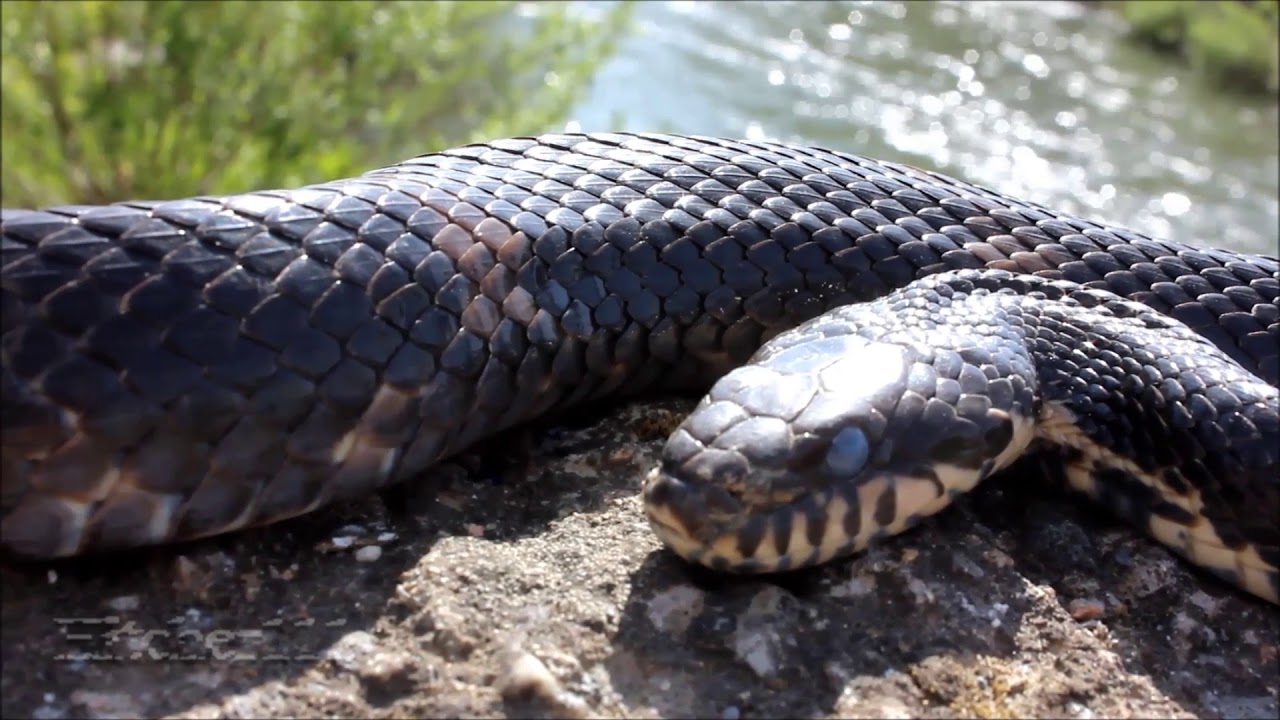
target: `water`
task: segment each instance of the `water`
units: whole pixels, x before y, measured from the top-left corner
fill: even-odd
[[[1227,95],[1188,70],[1132,46],[1123,39],[1124,23],[1108,13],[1071,2],[875,2],[771,2],[642,2],[636,9],[637,31],[622,43],[572,117],[571,130],[656,130],[809,143],[935,169],[1058,209],[1174,240],[1276,254],[1280,227],[1280,113],[1274,101]]]

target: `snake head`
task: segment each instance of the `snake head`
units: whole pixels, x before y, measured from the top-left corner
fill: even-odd
[[[668,441],[660,465],[649,474],[644,493],[647,514],[658,537],[685,559],[728,572],[773,572],[813,565],[863,549],[870,541],[900,532],[946,506],[951,499],[1015,457],[1031,440],[1030,422],[1015,422],[1015,415],[994,405],[985,393],[949,393],[953,380],[947,355],[909,342],[884,342],[853,334],[824,335],[804,332],[804,326],[794,331],[803,340],[780,336],[743,366],[722,377]],[[996,396],[1015,395],[1000,389]]]

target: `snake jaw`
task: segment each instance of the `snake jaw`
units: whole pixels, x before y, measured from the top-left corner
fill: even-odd
[[[789,546],[802,547],[802,541],[792,543],[798,506],[792,503],[782,503],[759,509],[743,502],[720,486],[685,481],[656,468],[647,476],[643,493],[646,514],[653,530],[663,543],[683,559],[718,570],[745,574],[778,571],[813,563],[796,562],[786,551]],[[820,511],[829,506],[825,503],[812,503],[812,509]]]
[[[873,471],[831,489],[799,494],[790,501],[765,508],[751,508],[736,502],[724,489],[681,480],[656,467],[646,478],[644,490],[645,510],[652,530],[667,547],[687,561],[720,571],[742,574],[772,573],[814,566],[863,550],[871,543],[902,532],[946,507],[956,495],[968,490],[984,477],[984,469],[941,464],[911,472]]]
[[[822,461],[782,467],[753,467],[749,481],[723,482],[707,463],[665,464],[652,470],[644,482],[643,501],[651,527],[664,544],[685,560],[723,571],[747,574],[790,570],[815,565],[862,550],[873,541],[903,531],[946,506],[958,494],[969,489],[989,473],[995,461],[989,460],[977,466],[919,462],[914,456],[892,459],[888,465],[865,464],[873,448],[865,446],[865,435],[854,427],[846,427],[826,443],[826,452],[814,455]],[[860,441],[850,450],[837,439],[851,434]],[[732,454],[720,451],[707,453],[711,464]]]

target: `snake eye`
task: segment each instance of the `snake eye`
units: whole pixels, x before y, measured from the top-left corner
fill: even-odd
[[[867,462],[869,457],[869,445],[866,435],[859,429],[855,427],[845,427],[838,432],[832,440],[825,461],[827,470],[834,476],[843,477],[851,477],[861,470]]]

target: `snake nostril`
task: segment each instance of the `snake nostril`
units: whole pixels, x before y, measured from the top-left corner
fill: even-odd
[[[645,484],[643,490],[643,496],[647,505],[661,507],[672,505],[675,497],[674,481],[664,468],[654,472]]]
[[[684,519],[688,519],[703,516],[734,515],[742,512],[743,504],[731,491],[722,486],[702,483],[692,484],[684,481],[675,475],[659,470],[655,470],[643,488],[644,501],[652,507],[663,507]]]

